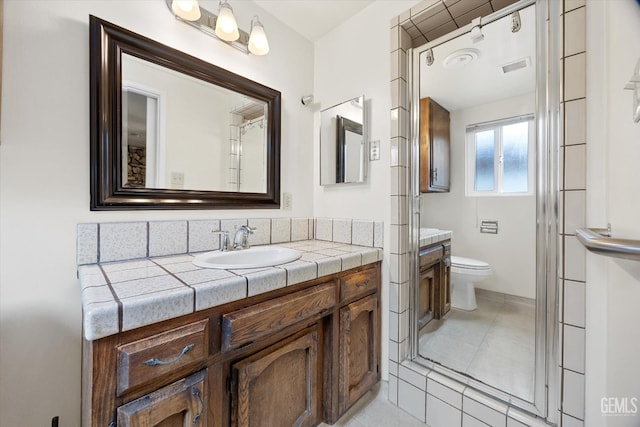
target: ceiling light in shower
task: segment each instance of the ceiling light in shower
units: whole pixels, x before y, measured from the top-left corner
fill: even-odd
[[[434,61],[433,50],[430,48],[423,53],[425,53],[426,63],[427,66],[431,66],[432,65]]]
[[[511,31],[514,33],[518,32],[521,28],[521,20],[520,15],[518,11],[515,11],[511,16]]]
[[[446,57],[443,62],[443,68],[454,69],[461,68],[474,61],[479,57],[480,51],[476,49],[467,48],[465,49],[460,49],[455,51]]]
[[[482,28],[481,17],[479,17],[472,20],[472,28],[470,32],[470,37],[473,43],[477,43],[485,39],[481,29]]]

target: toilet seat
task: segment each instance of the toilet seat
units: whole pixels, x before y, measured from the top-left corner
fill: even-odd
[[[490,266],[486,262],[464,257],[455,256],[451,256],[451,261],[452,267],[459,269],[470,270],[474,270],[485,271],[490,270]]]

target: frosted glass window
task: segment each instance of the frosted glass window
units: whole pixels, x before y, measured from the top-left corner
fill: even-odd
[[[503,139],[502,137],[503,148],[502,161],[503,165],[502,188],[503,192],[507,193],[520,192],[528,192],[528,122],[524,122],[505,126],[502,129]]]
[[[494,190],[495,184],[495,145],[494,130],[490,130],[476,133],[475,156],[475,191],[490,191]]]
[[[525,116],[497,121],[487,124],[471,125],[467,129],[466,195],[473,196],[523,195],[531,194],[532,179],[534,130],[532,116]]]

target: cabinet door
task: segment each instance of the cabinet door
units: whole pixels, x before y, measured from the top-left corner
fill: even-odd
[[[118,427],[178,427],[189,426],[194,427],[207,426],[205,402],[207,401],[204,384],[206,370],[204,370],[122,406],[117,409]]]
[[[450,280],[451,262],[451,258],[447,256],[441,263],[441,272],[442,270],[440,288],[441,292],[440,299],[440,317],[444,315],[450,311],[451,305],[451,289]]]
[[[380,377],[379,370],[379,354],[380,350],[379,341],[380,328],[379,321],[378,296],[372,295],[356,301],[348,305],[340,310],[339,371],[339,384],[338,389],[339,411],[342,414],[374,385],[378,382]]]
[[[430,98],[423,98],[420,102],[420,133],[419,137],[420,143],[419,154],[420,160],[420,192],[445,192],[449,190],[450,123],[449,112]]]
[[[418,328],[421,328],[434,318],[435,314],[435,303],[436,299],[435,292],[437,284],[436,277],[437,279],[436,267],[435,265],[428,268],[422,269],[420,273],[419,292],[419,296],[418,300],[419,304],[418,309]]]
[[[319,379],[321,368],[321,360],[318,355],[319,326],[314,326],[301,336],[283,345],[277,344],[262,351],[233,365],[232,408],[231,425],[241,427],[264,427],[313,426],[320,422],[321,389]]]

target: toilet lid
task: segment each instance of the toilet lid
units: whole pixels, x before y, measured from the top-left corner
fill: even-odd
[[[481,270],[485,270],[490,268],[489,264],[483,261],[476,260],[474,259],[456,256],[451,256],[451,262],[453,266],[471,269]]]

